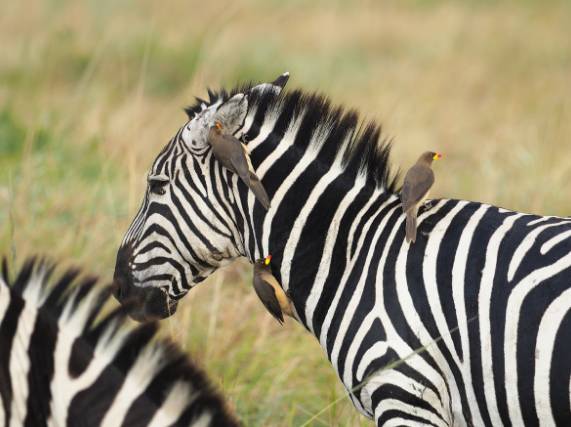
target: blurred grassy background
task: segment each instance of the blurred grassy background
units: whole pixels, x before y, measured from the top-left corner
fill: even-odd
[[[72,260],[110,280],[117,247],[143,195],[146,170],[157,153],[185,120],[182,109],[195,95],[203,96],[207,86],[231,85],[241,80],[269,80],[288,69],[291,73],[290,86],[326,92],[336,102],[359,108],[367,118],[380,119],[387,134],[394,137],[393,164],[407,167],[423,149],[443,150],[446,160],[438,164],[435,196],[474,199],[532,213],[571,215],[571,3],[567,1],[340,1],[171,1],[167,2],[95,0],[79,2],[60,0],[29,0],[25,2],[2,1],[0,11],[0,250],[19,260],[31,253],[47,253],[57,259]],[[262,308],[249,286],[250,269],[239,263],[214,276],[184,299],[175,318],[164,323],[165,329],[200,361],[222,388],[246,426],[297,426],[344,392],[314,338],[292,322],[280,328]],[[369,425],[346,400],[324,412],[312,425]]]

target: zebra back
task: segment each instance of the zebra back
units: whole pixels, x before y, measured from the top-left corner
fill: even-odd
[[[0,287],[0,426],[40,426],[44,425],[69,426],[230,426],[239,425],[226,408],[223,400],[213,388],[203,372],[188,359],[174,344],[156,338],[157,323],[149,323],[134,327],[128,323],[125,310],[121,308],[110,311],[104,308],[111,294],[111,287],[95,286],[97,280],[93,278],[79,278],[79,270],[68,270],[57,281],[50,281],[55,266],[33,259],[27,261],[12,281],[8,272],[7,263],[4,258]]]

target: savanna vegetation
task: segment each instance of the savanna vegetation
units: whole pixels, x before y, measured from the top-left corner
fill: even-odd
[[[142,198],[147,169],[156,154],[186,119],[181,109],[195,96],[205,96],[207,86],[216,87],[246,80],[269,80],[286,70],[291,71],[290,86],[326,92],[335,102],[358,108],[366,119],[379,120],[394,143],[393,165],[406,167],[425,149],[441,150],[446,157],[436,165],[437,182],[432,195],[479,200],[526,212],[571,215],[571,5],[569,1],[445,1],[427,0],[385,1],[215,1],[5,0],[0,3],[0,250],[17,263],[29,254],[40,253],[84,267],[110,281],[116,249]],[[219,384],[246,426],[302,426],[311,416],[343,395],[343,390],[315,339],[291,321],[281,328],[264,310],[250,287],[250,268],[240,261],[210,278],[184,299],[175,317],[163,323],[164,331],[195,356]],[[308,424],[340,426],[369,425],[347,399],[341,399]]]

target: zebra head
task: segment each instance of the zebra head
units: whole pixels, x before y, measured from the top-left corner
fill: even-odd
[[[223,90],[219,93],[209,92],[209,101],[198,99],[195,105],[186,109],[189,119],[163,149],[155,160],[148,174],[148,184],[144,199],[118,250],[114,276],[116,285],[115,296],[121,303],[129,302],[131,316],[137,320],[169,317],[176,311],[177,303],[194,285],[202,281],[217,269],[244,253],[244,246],[235,217],[237,177],[224,168],[215,158],[207,141],[209,128],[220,121],[225,130],[238,138],[243,136],[242,128],[249,112],[250,101],[261,96],[278,96],[290,76],[286,72],[273,82],[237,89],[229,94]]]

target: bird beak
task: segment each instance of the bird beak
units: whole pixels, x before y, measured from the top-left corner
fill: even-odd
[[[438,160],[442,158],[444,156],[440,153],[435,153],[433,157],[433,160]]]
[[[272,257],[271,255],[267,255],[265,259],[264,260],[264,265],[268,266],[270,264]]]

